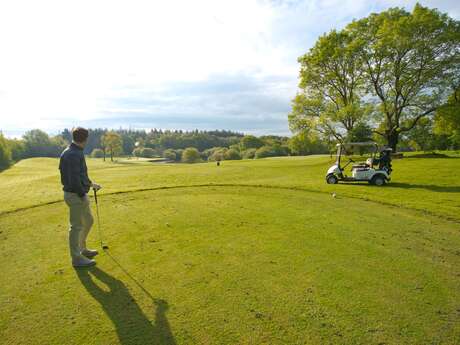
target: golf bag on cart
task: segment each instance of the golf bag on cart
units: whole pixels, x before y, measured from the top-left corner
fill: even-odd
[[[391,174],[392,170],[391,157],[392,148],[386,148],[380,152],[380,154],[379,158],[375,160],[374,164],[379,164],[379,168],[380,170],[384,170],[389,174]]]

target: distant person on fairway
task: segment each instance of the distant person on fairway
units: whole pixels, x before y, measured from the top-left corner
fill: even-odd
[[[73,267],[86,267],[95,265],[97,263],[92,259],[99,253],[95,250],[87,249],[86,240],[93,223],[89,200],[87,194],[91,188],[98,190],[102,187],[97,184],[92,183],[88,176],[86,163],[83,150],[87,142],[89,133],[87,129],[77,127],[72,130],[72,135],[73,141],[61,154],[59,167],[64,194],[64,199],[69,208],[70,229],[69,232],[69,246]]]

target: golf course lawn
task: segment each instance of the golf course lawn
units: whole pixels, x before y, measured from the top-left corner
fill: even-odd
[[[63,203],[56,159],[44,158],[24,160],[0,174],[0,285],[0,344],[460,344],[460,180],[456,172],[460,170],[460,155],[446,152],[446,157],[425,158],[416,154],[394,162],[393,180],[388,186],[376,187],[365,183],[329,185],[325,184],[325,172],[332,162],[329,156],[292,157],[256,160],[226,161],[219,167],[212,163],[190,165],[135,162],[112,163],[89,159],[90,178],[104,186],[98,197],[103,235],[110,249],[97,256],[97,268],[76,270],[71,267],[67,244],[67,206]],[[91,247],[100,249],[96,225],[90,236]]]

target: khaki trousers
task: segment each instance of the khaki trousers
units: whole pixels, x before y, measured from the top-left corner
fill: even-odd
[[[94,222],[94,220],[91,212],[89,199],[87,195],[83,197],[79,197],[78,194],[69,192],[64,192],[64,199],[69,208],[69,220],[70,224],[69,235],[69,248],[72,259],[75,259],[81,256],[81,251],[87,248],[86,245],[86,240],[90,230]]]

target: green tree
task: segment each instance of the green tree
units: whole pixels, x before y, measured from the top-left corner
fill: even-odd
[[[277,144],[276,144],[272,146],[263,146],[257,150],[255,154],[255,158],[259,159],[260,158],[272,157],[281,156],[285,156],[289,153],[287,148]]]
[[[224,157],[225,160],[237,160],[241,159],[241,155],[240,155],[239,151],[238,151],[234,149],[230,149],[225,152]]]
[[[155,150],[149,147],[143,147],[145,148],[141,148],[140,153],[140,157],[147,158],[151,158],[155,157]]]
[[[238,144],[233,144],[228,147],[230,149],[232,149],[238,152],[240,152],[241,148],[242,148],[240,143],[236,143]]]
[[[289,141],[289,147],[292,153],[296,155],[308,155],[322,153],[327,153],[329,148],[323,143],[318,135],[312,132],[307,132],[303,131],[292,137]]]
[[[67,144],[61,136],[50,138],[48,134],[43,131],[38,129],[34,129],[25,133],[23,137],[24,145],[24,158],[29,157],[56,157],[60,154]]]
[[[12,159],[15,163],[16,162],[24,158],[25,156],[25,146],[23,140],[15,139],[6,139],[9,147],[10,147]]]
[[[264,144],[263,140],[252,135],[247,135],[243,137],[240,142],[241,146],[241,150],[245,150],[250,149],[252,148],[257,149],[263,146]]]
[[[425,151],[429,150],[433,148],[433,141],[434,137],[432,120],[429,118],[423,118],[418,121],[417,125],[413,129],[413,130],[407,133],[406,139],[412,148],[421,151]]]
[[[225,155],[228,150],[227,148],[220,148],[219,150],[215,150],[212,154],[208,159],[210,161],[221,161],[225,159]]]
[[[192,147],[191,147],[184,149],[182,156],[182,161],[186,163],[196,163],[201,161],[201,157],[199,152],[196,148]]]
[[[244,151],[243,152],[243,159],[254,159],[257,149],[253,148],[251,148]]]
[[[224,158],[225,154],[228,149],[224,147],[214,147],[210,149],[208,149],[203,152],[207,158],[208,161],[220,161],[224,160]]]
[[[372,141],[373,131],[371,127],[371,126],[364,122],[360,122],[355,125],[353,129],[348,132],[346,140],[348,142],[361,142]]]
[[[376,133],[384,137],[390,147],[396,150],[400,135],[413,129],[422,118],[432,115],[445,100],[446,90],[458,84],[460,73],[460,23],[434,9],[429,9],[417,4],[411,13],[399,8],[393,8],[378,14],[372,14],[366,18],[351,23],[344,30],[352,39],[351,43],[358,53],[355,58],[361,65],[360,69],[377,104],[376,115],[380,125]]]
[[[176,153],[175,151],[171,149],[168,149],[163,152],[163,157],[166,159],[174,161],[176,160]]]
[[[123,152],[123,143],[121,135],[115,132],[111,131],[103,135],[101,139],[101,144],[103,148],[104,154],[107,150],[110,154],[111,160],[113,163],[113,157]],[[105,159],[105,153],[104,155],[104,161]]]
[[[0,131],[0,171],[8,168],[11,164],[11,152],[10,148],[6,139]]]
[[[134,149],[135,147],[135,141],[128,133],[124,133],[123,135],[122,133],[122,141],[123,153],[127,155],[130,155]]]
[[[178,150],[174,150],[176,154],[176,162],[180,162],[182,160],[182,156],[184,151],[183,149],[176,149]]]
[[[460,88],[457,88],[449,97],[446,103],[442,106],[438,108],[435,116],[434,131],[437,135],[446,136],[452,144],[453,148],[457,148],[460,147]]]
[[[295,133],[313,130],[327,137],[332,136],[339,141],[343,141],[347,132],[352,130],[357,121],[362,121],[369,111],[368,107],[363,107],[361,97],[363,90],[362,66],[357,58],[358,54],[351,36],[345,31],[338,32],[334,30],[327,34],[320,37],[314,46],[308,53],[298,59],[301,66],[300,75],[299,91],[292,102],[292,110],[288,117],[291,130]]]

